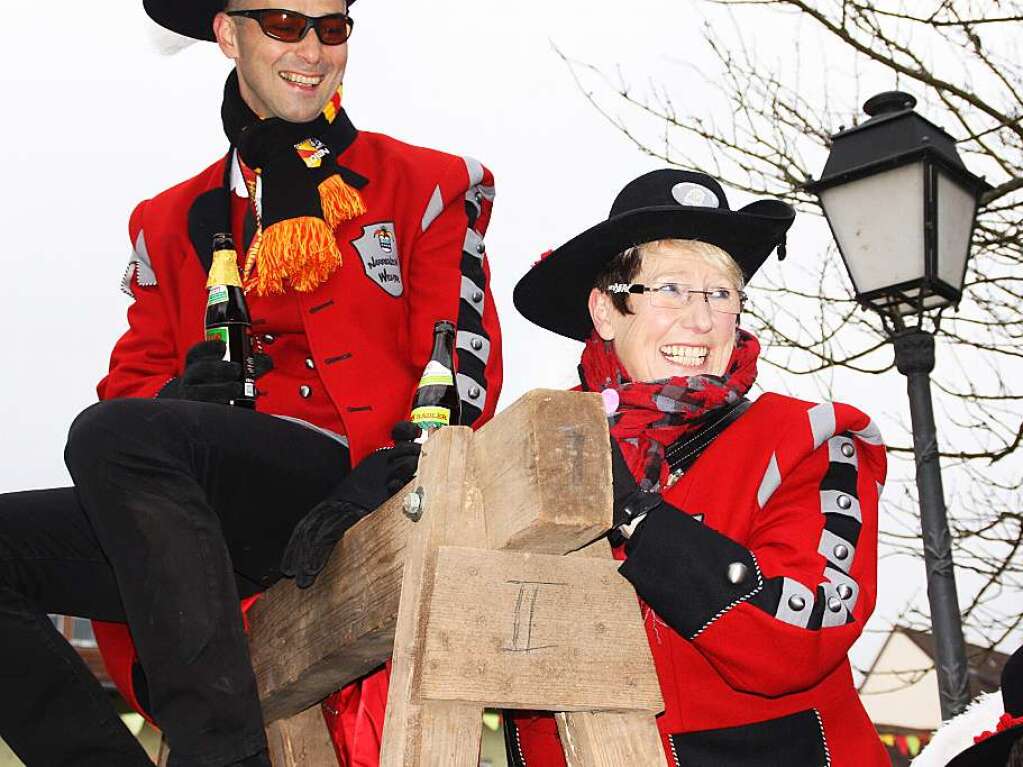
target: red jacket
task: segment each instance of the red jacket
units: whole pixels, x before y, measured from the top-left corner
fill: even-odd
[[[815,405],[768,392],[720,436],[678,482],[662,494],[668,504],[651,513],[617,557],[625,560],[620,571],[637,589],[666,709],[657,719],[669,765],[697,767],[775,766],[780,767],[879,767],[890,763],[855,691],[846,652],[860,634],[875,605],[878,500],[886,472],[886,455],[877,429],[866,415],[842,403]],[[511,717],[509,736],[513,765],[561,767],[565,764],[550,715],[522,713]]]
[[[337,160],[353,173],[368,212],[340,226],[336,232],[344,263],[326,283],[311,293],[288,293],[282,300],[297,301],[307,343],[303,354],[279,355],[268,347],[277,371],[314,368],[345,429],[354,463],[389,440],[390,426],[407,416],[411,397],[431,351],[435,321],[446,319],[457,321],[457,381],[462,403],[462,424],[478,426],[493,415],[502,383],[501,333],[490,289],[483,237],[489,223],[494,190],[492,174],[477,161],[404,144],[381,134],[356,131],[343,111],[337,119],[346,131],[346,143]],[[171,378],[180,374],[187,350],[202,338],[211,238],[230,219],[230,154],[196,176],[138,205],[128,225],[134,250],[123,284],[135,299],[128,311],[129,328],[113,349],[109,373],[98,385],[99,398],[153,397]],[[96,635],[112,678],[133,704],[132,673],[135,654],[125,624],[96,624]],[[359,686],[351,686],[344,695],[328,698],[327,712],[342,710],[344,717],[330,717],[340,755],[347,757],[365,726]],[[296,393],[286,414],[315,421],[316,410]]]

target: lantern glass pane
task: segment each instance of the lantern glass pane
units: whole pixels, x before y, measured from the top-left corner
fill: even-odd
[[[976,197],[972,191],[966,189],[938,170],[937,197],[938,259],[938,275],[941,280],[961,292],[965,265],[970,249],[970,241],[976,204]]]
[[[922,163],[913,163],[841,184],[821,191],[820,197],[837,242],[851,275],[858,294],[924,278],[924,169]]]

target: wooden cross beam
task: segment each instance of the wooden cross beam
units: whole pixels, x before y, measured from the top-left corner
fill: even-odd
[[[425,445],[417,478],[398,495],[347,533],[314,586],[302,592],[286,581],[272,588],[250,613],[250,645],[276,766],[331,764],[333,757],[316,703],[332,691],[394,658],[380,765],[476,766],[483,706],[555,710],[570,765],[664,765],[664,758],[653,717],[663,706],[634,591],[621,576],[605,542],[574,551],[610,525],[611,491],[607,425],[599,395],[540,390],[530,392],[475,433],[464,427],[443,428]],[[421,503],[419,521],[411,519],[409,497]]]

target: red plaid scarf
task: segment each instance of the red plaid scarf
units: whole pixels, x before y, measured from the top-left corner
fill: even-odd
[[[618,403],[609,417],[611,433],[619,443],[632,473],[644,490],[656,491],[662,487],[668,476],[668,467],[664,458],[665,448],[682,436],[703,426],[714,411],[734,404],[748,392],[755,380],[760,346],[756,338],[745,330],[737,329],[735,346],[723,376],[707,375],[676,377],[648,383],[631,381],[614,350],[612,342],[604,341],[594,332],[586,343],[582,356],[580,370],[586,389],[605,393],[605,402]]]

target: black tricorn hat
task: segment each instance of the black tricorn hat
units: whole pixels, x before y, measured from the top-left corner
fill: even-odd
[[[612,257],[633,246],[664,239],[695,239],[718,246],[734,257],[748,281],[776,246],[784,246],[785,236],[795,217],[795,210],[785,202],[772,199],[758,200],[736,211],[730,209],[724,191],[716,180],[706,174],[672,169],[661,169],[644,174],[627,184],[615,199],[607,219],[578,235],[543,258],[516,284],[513,296],[514,305],[522,315],[537,325],[569,338],[585,340],[593,328],[587,305],[589,294],[597,278]]]
[[[991,722],[993,735],[985,735],[982,740],[960,753],[948,762],[947,767],[990,767],[994,765],[1005,765],[1014,744],[1023,737],[1023,646],[1016,650],[1003,667],[1001,679],[1001,693],[1004,705],[1005,717],[997,723]]]
[[[182,35],[198,40],[215,41],[213,30],[213,20],[217,13],[222,12],[227,4],[226,0],[143,0],[143,5],[146,12],[154,21],[165,28]],[[349,6],[356,0],[348,0],[347,5]]]

